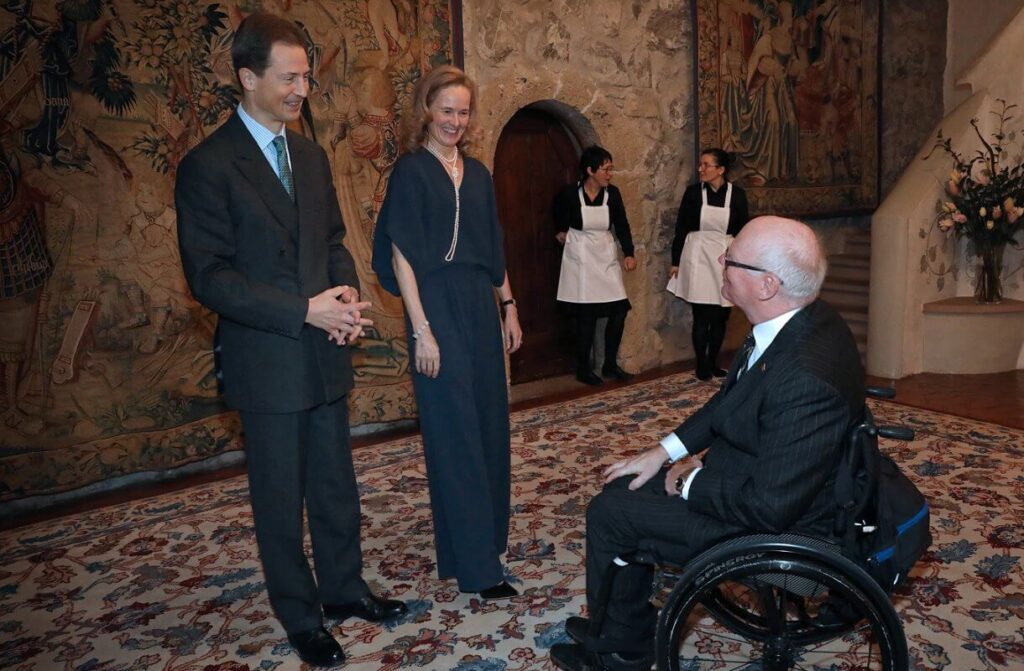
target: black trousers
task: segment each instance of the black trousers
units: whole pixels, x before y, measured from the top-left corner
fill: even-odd
[[[360,506],[349,440],[348,397],[295,413],[272,414],[241,412],[246,448],[250,492],[257,543],[271,605],[288,634],[305,631],[322,625],[321,603],[342,604],[357,600],[369,592],[361,576],[362,560],[360,541]],[[303,510],[307,512],[316,574],[315,581],[304,551]]]
[[[722,346],[731,309],[727,307],[711,304],[692,303],[692,310],[693,316],[692,341],[696,356],[698,373],[710,373],[713,367],[717,367],[716,359]]]
[[[599,315],[591,313],[582,312],[576,316],[577,373],[593,372],[592,353],[596,325]],[[623,335],[625,322],[628,311],[623,310],[614,312],[608,316],[605,329],[604,356],[604,367],[617,366],[617,358]]]
[[[507,549],[510,520],[510,429],[502,334],[489,277],[477,269],[453,264],[448,269],[430,274],[420,282],[420,295],[441,353],[441,369],[436,379],[412,372],[414,390],[419,410],[432,512],[438,575],[442,579],[456,578],[461,591],[476,592],[501,583],[505,574],[502,563]],[[415,342],[409,337],[409,350],[415,352]]]
[[[690,510],[686,501],[678,497],[666,495],[664,487],[666,470],[662,471],[634,492],[627,488],[634,476],[620,478],[608,484],[588,505],[586,534],[587,588],[588,612],[594,612],[598,594],[612,561],[616,556],[642,548],[656,550],[664,560],[677,564],[683,564],[718,541],[743,529]],[[638,643],[646,643],[654,637],[656,611],[651,605],[653,572],[650,567],[631,565],[620,570],[616,576],[600,637],[608,640],[612,648],[619,642],[624,650]]]

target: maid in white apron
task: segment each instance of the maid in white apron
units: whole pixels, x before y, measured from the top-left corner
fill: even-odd
[[[592,145],[582,152],[580,163],[581,178],[578,184],[569,186],[555,198],[554,215],[560,231],[556,237],[564,245],[557,296],[558,304],[576,317],[577,379],[585,384],[600,385],[603,380],[594,373],[591,354],[597,319],[608,317],[605,333],[605,353],[602,372],[605,377],[625,380],[630,376],[618,366],[617,358],[627,312],[631,309],[623,281],[622,267],[631,272],[636,266],[630,228],[620,193],[610,182],[612,174],[612,155],[603,148]],[[620,245],[625,259],[620,263],[617,252]]]
[[[727,249],[732,240],[749,218],[746,194],[743,189],[727,181],[725,176],[730,163],[729,155],[721,149],[713,148],[701,152],[698,173],[700,182],[687,188],[680,206],[672,249],[672,265],[667,290],[692,304],[693,314],[692,338],[696,357],[696,376],[703,381],[727,372],[717,364],[716,359],[723,343],[731,304],[721,296],[722,266],[717,260]]]

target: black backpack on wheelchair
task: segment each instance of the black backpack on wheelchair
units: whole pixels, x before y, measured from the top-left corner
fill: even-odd
[[[835,537],[839,539],[844,555],[858,563],[888,593],[905,579],[910,570],[931,544],[929,507],[925,498],[909,478],[904,475],[893,460],[878,449],[877,439],[878,435],[901,440],[913,440],[913,431],[899,427],[876,427],[869,409],[865,408],[865,418],[852,432],[835,480],[837,509],[834,530]],[[868,394],[875,396],[891,396],[891,390],[869,387]]]

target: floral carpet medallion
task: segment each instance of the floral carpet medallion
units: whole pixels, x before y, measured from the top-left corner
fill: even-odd
[[[489,603],[459,592],[454,582],[436,579],[427,488],[419,440],[416,436],[355,451],[363,508],[364,575],[374,589],[407,601],[411,611],[400,620],[379,625],[353,620],[327,625],[345,647],[349,669],[381,671],[406,667],[468,671],[522,671],[549,668],[547,649],[566,638],[563,621],[584,607],[584,508],[599,486],[599,471],[624,455],[652,445],[711,395],[713,387],[680,374],[566,403],[513,414],[513,504],[510,546],[506,560],[510,579],[523,594],[509,602]],[[0,669],[88,671],[142,669],[229,671],[301,668],[269,606],[255,546],[245,478],[232,479],[0,533]],[[931,501],[934,546],[894,598],[906,630],[914,669],[982,670],[1024,668],[1024,432],[887,403],[874,404],[878,422],[906,424],[918,431],[914,443],[885,442],[883,448],[901,464]]]

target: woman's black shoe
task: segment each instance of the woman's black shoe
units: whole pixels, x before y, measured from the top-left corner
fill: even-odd
[[[714,377],[724,377],[728,374],[726,370],[716,366],[712,368],[712,373]]]
[[[591,386],[599,386],[603,384],[603,380],[591,371],[582,371],[576,373],[576,378],[578,381]]]
[[[602,369],[602,374],[607,378],[612,378],[623,381],[631,379],[633,374],[628,373],[617,365],[613,365],[611,366],[604,366]]]

